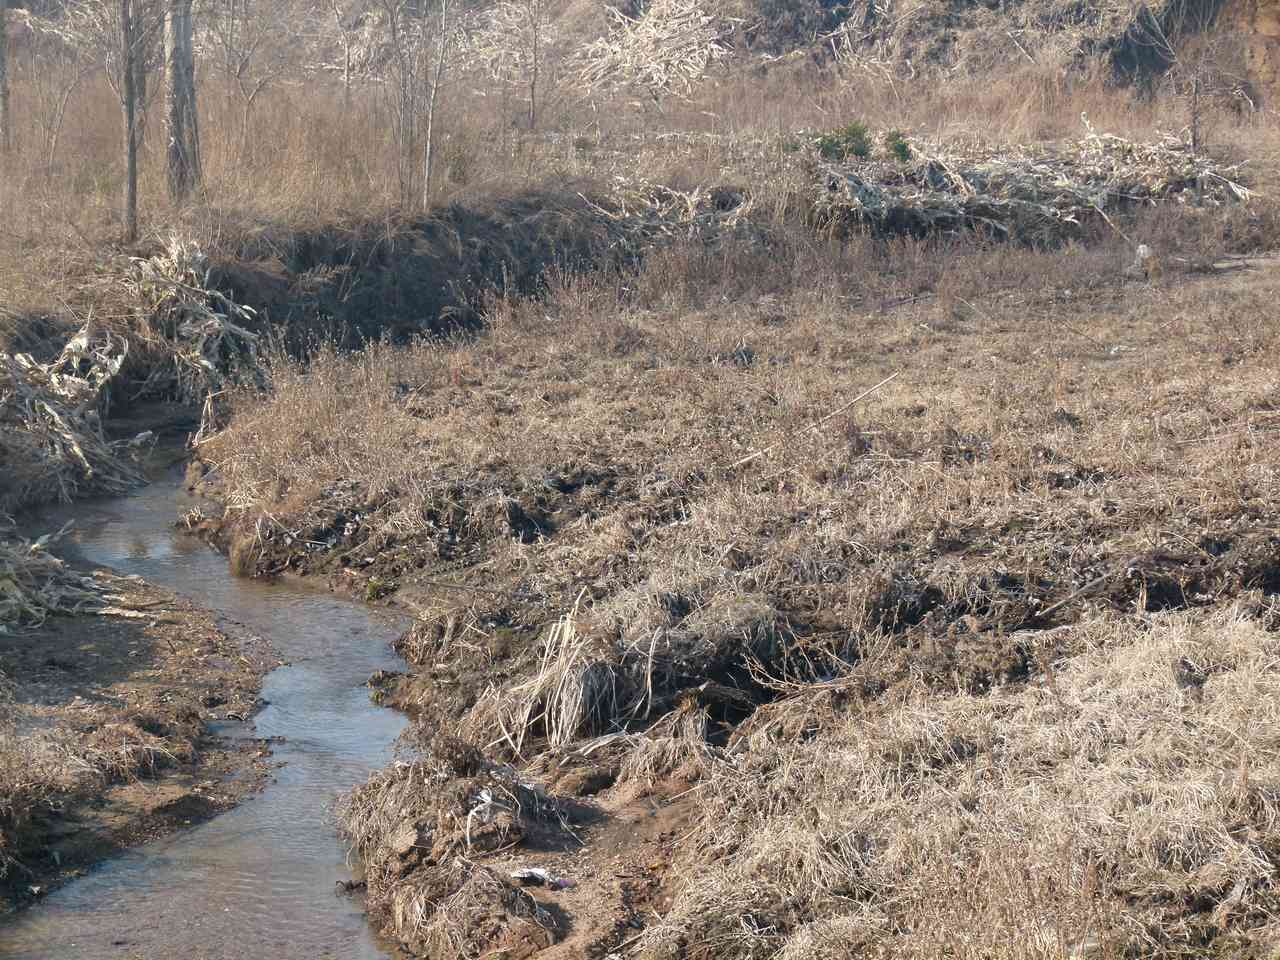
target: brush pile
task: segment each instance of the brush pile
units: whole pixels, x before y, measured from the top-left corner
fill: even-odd
[[[0,510],[10,510],[43,500],[120,494],[144,481],[133,457],[146,437],[120,441],[107,440],[100,417],[117,397],[130,401],[157,397],[198,404],[230,383],[264,383],[264,375],[258,354],[258,335],[240,325],[253,319],[253,311],[209,288],[209,265],[197,245],[174,238],[163,252],[148,259],[136,259],[130,275],[109,281],[118,291],[127,325],[86,322],[52,362],[41,363],[28,354],[0,354],[0,454],[7,467],[0,479]]]
[[[839,229],[870,228],[874,233],[923,235],[971,232],[1038,247],[1050,247],[1081,236],[1085,225],[1142,205],[1170,202],[1211,207],[1246,201],[1251,193],[1240,181],[1240,169],[1196,153],[1172,137],[1148,144],[1091,132],[1082,139],[1050,150],[976,148],[947,154],[940,145],[909,144],[910,158],[851,157],[838,163],[818,158],[813,214],[817,223]]]
[[[1162,0],[1090,0],[1084,3],[1032,2],[1015,4],[980,4],[942,5],[923,0],[859,0],[844,7],[842,21],[835,29],[814,39],[844,67],[888,78],[913,78],[921,76],[992,76],[1011,69],[1040,68],[1044,73],[1086,69],[1098,60],[1125,74],[1140,65],[1162,71],[1175,56],[1176,42],[1204,27],[1210,6]]]
[[[771,241],[767,229],[752,215],[756,208],[749,191],[736,186],[697,187],[685,192],[647,179],[615,177],[607,196],[598,204],[590,200],[594,212],[607,227],[616,262],[637,265],[653,249],[683,242],[695,242],[709,248],[718,248],[728,241],[749,248],[767,247]]]
[[[235,302],[211,286],[209,261],[196,243],[173,236],[161,253],[146,259],[135,259],[136,270],[125,282],[126,291],[137,312],[139,333],[153,351],[158,349],[164,362],[155,364],[139,395],[162,390],[183,403],[198,403],[230,383],[263,383],[263,374],[258,355],[259,336],[244,325],[253,323],[255,311]]]
[[[613,5],[605,7],[613,22],[610,34],[587,45],[578,57],[576,82],[582,89],[593,90],[626,85],[646,91],[657,101],[661,94],[687,95],[695,83],[704,77],[711,66],[729,55],[732,23],[711,14],[700,0],[650,0],[633,16]]]

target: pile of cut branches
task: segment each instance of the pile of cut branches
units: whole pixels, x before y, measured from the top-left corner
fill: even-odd
[[[241,324],[253,321],[253,311],[210,288],[208,261],[196,244],[173,238],[158,256],[135,260],[132,272],[108,281],[122,296],[126,326],[86,322],[53,362],[41,363],[28,354],[0,354],[0,461],[7,467],[0,476],[0,509],[9,510],[43,500],[120,494],[144,480],[132,460],[139,440],[111,442],[102,434],[101,415],[114,398],[160,397],[199,404],[231,382],[263,384],[265,377],[258,352],[259,335]]]
[[[211,288],[209,261],[196,243],[172,236],[163,252],[146,259],[135,259],[135,271],[123,283],[138,315],[139,334],[153,353],[158,351],[163,361],[154,365],[137,395],[165,391],[185,403],[198,403],[230,383],[262,383],[262,371],[258,354],[259,335],[243,326],[253,322],[255,312]]]
[[[611,245],[624,261],[636,262],[651,248],[679,241],[697,241],[715,247],[727,238],[742,242],[767,243],[767,234],[751,215],[755,208],[749,191],[738,187],[723,186],[711,188],[697,187],[687,192],[641,179],[630,179],[619,176],[615,180],[606,200],[591,206],[610,230]]]
[[[870,157],[833,163],[818,157],[813,213],[817,223],[838,228],[863,227],[878,233],[922,235],[973,231],[1033,246],[1052,246],[1080,236],[1089,221],[1107,220],[1110,214],[1164,201],[1213,207],[1248,200],[1250,192],[1240,181],[1240,169],[1197,153],[1173,137],[1144,144],[1090,131],[1083,139],[1052,148],[1020,148],[1000,151],[979,147],[949,154],[942,145],[912,142],[910,159]]]

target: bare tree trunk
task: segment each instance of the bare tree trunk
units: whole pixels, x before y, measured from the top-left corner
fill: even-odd
[[[134,67],[134,91],[136,107],[136,136],[138,148],[141,152],[146,141],[147,127],[148,83],[148,51],[141,35],[135,40]],[[135,17],[135,30],[139,27]]]
[[[137,156],[138,152],[137,127],[136,57],[138,53],[131,0],[121,0],[121,95],[123,110],[126,169],[123,218],[124,222],[124,242],[133,244],[138,238],[137,183]]]
[[[542,6],[540,0],[534,0],[531,7],[532,19],[532,52],[530,77],[529,128],[531,132],[535,129],[537,118],[537,92],[541,54],[540,50]]]
[[[8,60],[8,27],[7,0],[0,0],[0,152],[7,153],[12,149],[13,143],[12,124],[10,108],[10,93],[7,64]]]
[[[334,22],[341,36],[344,50],[343,85],[343,99],[344,117],[349,116],[350,106],[352,60],[351,49],[351,38],[349,30],[343,24],[341,8],[337,0],[331,0],[331,6],[334,16]]]
[[[435,111],[439,89],[443,79],[447,53],[449,0],[442,0],[440,14],[439,34],[434,73],[428,103],[426,119],[425,139],[423,198],[423,208],[425,212],[430,206],[434,152],[433,136]]]
[[[170,0],[165,32],[165,88],[168,149],[168,186],[171,199],[179,204],[185,201],[201,181],[201,164],[196,100],[192,27],[192,0]]]

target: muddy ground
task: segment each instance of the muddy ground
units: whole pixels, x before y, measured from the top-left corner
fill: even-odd
[[[208,727],[214,721],[246,722],[258,708],[261,679],[276,663],[261,643],[226,635],[207,612],[168,592],[134,578],[113,578],[112,591],[122,596],[117,615],[52,616],[41,627],[0,638],[0,672],[15,684],[14,727],[49,770],[48,782],[30,805],[1,822],[6,853],[15,859],[0,887],[5,911],[21,907],[118,852],[197,823],[227,809],[258,788],[271,771],[266,744],[219,739]]]

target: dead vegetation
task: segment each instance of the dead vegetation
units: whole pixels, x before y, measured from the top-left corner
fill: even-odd
[[[0,645],[0,913],[21,907],[108,856],[223,809],[254,788],[255,776],[219,783],[229,769],[251,773],[258,747],[224,749],[208,739],[205,718],[252,712],[264,667],[256,651],[221,633],[210,618],[183,601],[131,578],[79,577],[34,550],[36,574],[15,579],[41,605],[39,626],[0,623],[7,630]],[[13,569],[11,564],[0,575],[7,601],[12,599]],[[66,583],[77,589],[74,598],[65,596]],[[68,615],[77,610],[98,615]]]
[[[342,826],[366,865],[369,903],[399,940],[421,955],[478,958],[498,950],[536,951],[557,941],[564,933],[556,916],[509,877],[477,860],[518,846],[546,847],[572,838],[573,807],[522,781],[513,769],[488,762],[474,749],[443,737],[430,758],[411,763],[398,762],[343,798],[338,811]]]
[[[41,825],[69,805],[102,793],[109,785],[150,777],[167,768],[189,763],[196,757],[196,743],[201,731],[198,714],[161,701],[120,715],[104,707],[79,712],[52,724],[37,722],[33,727],[29,708],[19,711],[10,702],[0,717],[0,891],[11,904],[31,899],[21,880],[34,876],[33,866],[49,858],[49,850],[42,849],[43,829]]]
[[[11,521],[0,515],[0,635],[14,630],[38,626],[50,615],[101,611],[110,605],[105,583],[72,570],[49,552],[49,548],[64,533],[47,535],[34,542],[26,541],[14,535]]]
[[[9,511],[50,500],[121,494],[144,481],[137,459],[155,438],[148,433],[112,441],[103,427],[113,408],[158,398],[198,406],[224,387],[238,383],[261,384],[263,372],[257,355],[259,334],[239,325],[252,320],[254,312],[210,287],[210,269],[196,245],[172,237],[167,247],[150,257],[133,259],[128,269],[98,281],[100,306],[112,305],[118,312],[108,320],[87,319],[52,360],[42,363],[29,353],[0,354],[0,446],[8,466],[0,482],[0,509]]]
[[[1172,137],[1151,143],[1138,143],[1090,132],[1074,143],[996,150],[980,148],[967,155],[949,154],[944,146],[907,140],[900,136],[875,157],[824,168],[823,183],[816,189],[812,216],[818,223],[842,229],[862,228],[920,236],[973,229],[998,239],[1047,246],[1084,237],[1087,224],[1145,205],[1168,202],[1214,207],[1249,199],[1238,169],[1224,167],[1197,155]],[[872,150],[868,133],[850,143],[828,137],[819,143],[819,151]]]
[[[1,263],[7,319],[112,309],[69,362],[22,361],[7,446],[31,451],[7,501],[125,488],[124,461],[93,416],[118,399],[220,397],[199,444],[203,488],[223,498],[227,514],[191,523],[228,549],[238,574],[315,574],[367,600],[395,599],[419,615],[401,647],[417,673],[394,683],[394,701],[418,714],[423,749],[348,794],[338,814],[368,870],[369,906],[383,929],[420,956],[527,955],[560,943],[594,920],[520,889],[509,856],[555,857],[592,839],[591,825],[639,797],[701,811],[667,846],[642,908],[620,894],[625,928],[601,950],[642,957],[1115,956],[1271,949],[1278,928],[1270,879],[1276,867],[1273,631],[1277,620],[1274,279],[1247,259],[1276,245],[1271,132],[1242,104],[1206,146],[1178,101],[1115,85],[1100,64],[1132,55],[1136,5],[871,5],[837,10],[679,1],[613,10],[611,26],[575,45],[556,24],[547,49],[581,51],[538,75],[529,51],[486,68],[503,83],[501,97],[471,77],[442,97],[432,212],[407,211],[396,178],[408,163],[375,89],[277,83],[252,113],[210,124],[206,193],[183,212],[165,206],[155,157],[143,152],[143,199],[157,242],[139,260],[24,271]],[[102,172],[95,151],[117,135],[97,119],[102,90],[71,103],[70,148],[46,159],[25,148],[0,187],[6,250],[55,230],[68,247],[110,234],[120,171]],[[140,769],[167,758],[127,728],[97,753],[58,753],[52,741],[12,741],[10,819],[121,758]],[[77,310],[50,306],[68,285]]]
[[[730,751],[699,794],[705,810],[689,860],[714,866],[687,884],[668,915],[645,934],[638,956],[978,956],[1179,955],[1213,941],[1217,950],[1266,952],[1275,946],[1274,833],[1278,745],[1267,731],[1277,700],[1272,631],[1228,604],[1207,615],[1102,616],[1081,621],[1063,637],[1035,681],[980,694],[940,692],[914,680],[811,733]],[[789,710],[816,694],[797,692]]]
[[[0,484],[0,509],[10,510],[49,497],[121,493],[140,481],[139,473],[101,431],[100,408],[106,387],[119,372],[127,355],[128,343],[107,333],[98,341],[87,327],[70,341],[54,362],[40,365],[28,354],[0,354],[4,366],[0,389],[0,445],[4,452],[7,470]]]
[[[479,748],[476,770],[510,762],[516,782],[609,798],[692,793],[708,813],[692,837],[669,850],[672,905],[628,951],[645,957],[899,954],[984,956],[1010,942],[1051,957],[1078,950],[1179,952],[1269,938],[1273,746],[1241,717],[1266,716],[1277,537],[1269,512],[1275,467],[1270,273],[1227,253],[1259,227],[1250,204],[1171,206],[1082,226],[1086,240],[1047,250],[955,238],[824,237],[774,222],[765,244],[733,233],[656,248],[636,273],[552,274],[542,298],[491,300],[481,338],[318,352],[307,365],[273,365],[271,393],[232,392],[227,429],[201,446],[209,476],[231,509],[210,533],[243,546],[253,570],[309,572],[366,597],[394,596],[421,617],[401,646],[419,671],[396,694],[427,730],[460,731]],[[415,821],[411,857],[464,827],[483,790],[510,808],[487,781],[448,807],[454,826],[440,833],[439,783],[471,779],[423,761],[391,769],[349,800],[342,821],[369,863],[401,863],[386,850],[406,819]],[[447,873],[444,855],[375,880],[387,929],[427,956],[449,956],[427,930],[470,873]],[[532,826],[496,813],[494,847],[466,858],[496,871],[507,843],[527,850]],[[1119,233],[1148,242],[1169,269],[1155,281],[1132,275],[1133,249]],[[498,927],[536,935],[516,905]]]

